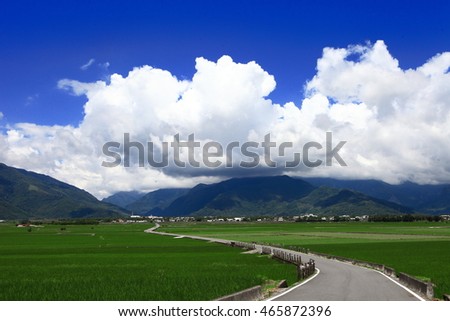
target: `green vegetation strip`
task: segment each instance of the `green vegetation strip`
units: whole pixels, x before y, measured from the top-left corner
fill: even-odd
[[[263,222],[245,223],[182,223],[166,224],[159,230],[175,233],[197,235],[252,242],[266,243],[286,247],[298,247],[305,248],[318,252],[377,263],[384,264],[393,268],[398,272],[404,272],[422,279],[431,280],[436,286],[435,296],[439,298],[445,293],[450,293],[450,224],[445,222],[375,223],[352,222],[330,223],[326,222],[316,223],[267,223]]]
[[[272,280],[288,279],[289,284],[295,283],[296,273],[295,266],[281,263],[266,256],[252,255],[242,255],[240,249],[186,238],[179,239],[143,233],[149,226],[144,224],[115,224],[72,226],[49,225],[44,227],[20,228],[2,223],[0,227],[0,300],[210,300]]]

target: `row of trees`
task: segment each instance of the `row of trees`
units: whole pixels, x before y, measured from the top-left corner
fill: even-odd
[[[375,215],[367,217],[369,222],[416,222],[423,221],[434,222],[445,221],[444,217],[436,215],[417,215],[408,214],[406,215]],[[37,220],[21,220],[19,224],[26,225],[30,224],[37,225],[49,224],[64,225],[95,225],[101,223],[109,223],[115,220],[113,219],[95,219],[87,218],[85,219],[72,219],[50,220],[45,220],[41,221]],[[271,216],[256,216],[252,217],[243,217],[242,222],[267,221],[278,221],[277,217]],[[323,216],[327,218],[329,222],[331,217],[333,222],[355,221],[360,221],[360,217],[346,216]],[[295,219],[295,222],[324,222],[321,216],[314,216],[310,217],[299,217]],[[210,217],[196,217],[191,220],[199,222],[205,221],[212,218]],[[288,216],[284,218],[287,221],[294,219]],[[227,217],[221,218],[226,221]],[[215,219],[219,219],[216,216]]]
[[[369,218],[369,222],[417,222],[421,221],[438,222],[443,220],[444,219],[440,216],[434,215],[436,216],[426,215],[413,215],[409,214],[407,215],[380,215],[370,216]]]

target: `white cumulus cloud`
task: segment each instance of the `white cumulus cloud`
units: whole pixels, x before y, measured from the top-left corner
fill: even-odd
[[[75,95],[85,95],[88,100],[84,107],[84,118],[79,126],[42,126],[34,124],[12,124],[0,137],[2,152],[0,162],[45,173],[85,189],[102,198],[115,191],[136,189],[147,190],[171,186],[190,186],[199,182],[210,182],[234,175],[243,175],[251,171],[220,168],[180,169],[172,165],[163,169],[151,167],[104,167],[100,165],[108,158],[102,152],[103,145],[110,141],[123,142],[123,133],[129,133],[132,141],[147,142],[173,141],[173,135],[179,134],[183,141],[193,132],[200,142],[217,141],[225,145],[233,141],[243,143],[252,139],[261,143],[268,132],[277,145],[288,141],[299,147],[312,140],[325,145],[325,132],[333,132],[333,146],[340,141],[348,141],[338,153],[349,166],[343,167],[334,162],[332,166],[309,168],[302,166],[292,169],[278,168],[278,172],[286,171],[289,175],[328,176],[344,178],[373,178],[395,183],[408,180],[420,183],[450,183],[450,149],[448,143],[450,136],[450,53],[441,53],[414,69],[403,70],[382,41],[376,43],[342,48],[325,48],[322,57],[318,59],[316,76],[305,84],[306,94],[302,101],[278,105],[266,97],[276,88],[275,78],[255,62],[241,63],[234,62],[231,57],[224,56],[215,62],[202,58],[196,58],[196,72],[191,80],[180,80],[169,71],[146,66],[136,67],[126,75],[113,74],[108,82],[85,83],[67,79],[59,81],[58,86]],[[324,156],[323,148],[310,155],[313,160]],[[266,165],[258,169],[260,174],[271,173]],[[241,154],[238,160],[245,159]]]

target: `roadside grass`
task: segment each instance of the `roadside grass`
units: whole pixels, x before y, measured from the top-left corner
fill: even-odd
[[[148,234],[143,231],[150,226],[141,224],[119,225],[73,226],[61,226],[51,225],[40,228],[33,228],[30,233],[26,229],[0,223],[0,300],[189,300],[209,300],[273,280],[287,279],[290,285],[297,279],[294,265],[280,263],[265,256],[253,255],[241,255],[241,249],[190,239],[175,239],[171,237]]]
[[[265,243],[284,247],[291,246],[297,246],[318,252],[383,264],[392,267],[398,272],[404,272],[422,279],[429,280],[436,285],[435,296],[439,298],[445,293],[450,293],[450,224],[446,223],[424,222],[402,223],[375,223],[353,222],[331,223],[326,222],[314,223],[261,223],[217,223],[165,224],[161,230],[174,233],[197,235],[251,242]]]

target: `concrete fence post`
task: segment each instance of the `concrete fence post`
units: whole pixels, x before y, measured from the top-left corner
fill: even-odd
[[[303,280],[304,278],[304,269],[305,269],[303,265],[298,265],[297,268],[297,276],[298,280]]]

